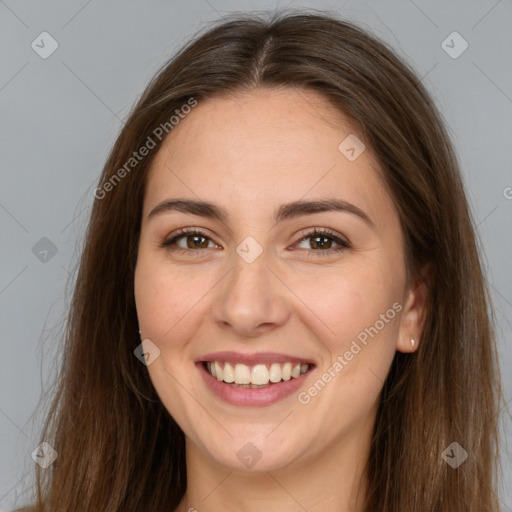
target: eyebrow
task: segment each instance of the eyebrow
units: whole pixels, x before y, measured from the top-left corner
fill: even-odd
[[[371,227],[375,230],[375,225],[366,213],[358,207],[345,201],[337,199],[322,199],[318,200],[306,201],[301,200],[281,205],[275,212],[273,218],[276,223],[306,215],[324,212],[336,211],[350,213],[359,217],[363,220]],[[226,210],[221,207],[209,202],[199,200],[187,199],[167,199],[152,209],[148,216],[148,220],[158,215],[175,211],[215,219],[227,224],[229,220],[229,216]]]

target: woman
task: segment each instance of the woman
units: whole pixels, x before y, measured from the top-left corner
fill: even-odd
[[[70,313],[59,387],[42,436],[59,455],[47,469],[38,468],[37,510],[109,511],[278,510],[493,512],[497,510],[498,413],[501,391],[489,299],[457,160],[439,114],[417,76],[387,46],[351,23],[316,14],[289,14],[267,21],[249,15],[222,22],[191,42],[156,75],[135,106],[113,148],[98,185]]]

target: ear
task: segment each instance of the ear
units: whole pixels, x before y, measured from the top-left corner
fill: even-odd
[[[401,317],[399,331],[396,348],[397,351],[405,353],[411,353],[416,351],[420,343],[427,312],[428,297],[431,271],[431,266],[427,263],[420,272],[420,277],[417,277],[406,293],[404,303],[404,307]],[[411,336],[414,340],[414,347],[411,342]]]

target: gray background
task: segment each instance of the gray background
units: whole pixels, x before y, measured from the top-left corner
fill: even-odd
[[[451,1],[401,0],[291,2],[207,0],[145,2],[141,0],[118,1],[74,0],[65,2],[0,0],[0,93],[2,185],[0,195],[0,218],[3,236],[0,273],[1,340],[2,344],[0,411],[1,450],[0,509],[7,510],[24,502],[22,491],[32,477],[34,463],[30,455],[37,445],[43,413],[34,413],[41,397],[49,388],[59,357],[58,341],[69,300],[79,250],[93,197],[92,193],[109,150],[130,108],[152,75],[194,32],[228,12],[296,7],[327,8],[360,23],[385,40],[413,65],[443,112],[462,164],[464,176],[485,254],[484,260],[495,302],[506,402],[512,401],[511,345],[512,291],[511,261],[512,181],[510,150],[512,146],[512,0]],[[512,461],[509,448],[504,443],[502,501],[504,510],[512,510]],[[58,49],[44,60],[30,46],[46,30],[58,43]],[[455,59],[444,50],[441,43],[456,30],[470,46]],[[510,419],[504,421],[505,435],[511,436]],[[453,51],[461,50],[462,41],[455,39]]]

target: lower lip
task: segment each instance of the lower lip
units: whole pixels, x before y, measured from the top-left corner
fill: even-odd
[[[264,388],[238,388],[218,380],[209,373],[202,362],[196,364],[205,382],[215,395],[227,402],[233,405],[239,406],[258,407],[270,405],[275,403],[289,396],[295,392],[302,386],[314,367],[308,369],[308,371],[297,378],[293,378],[288,381],[282,381],[278,383],[272,384]]]

